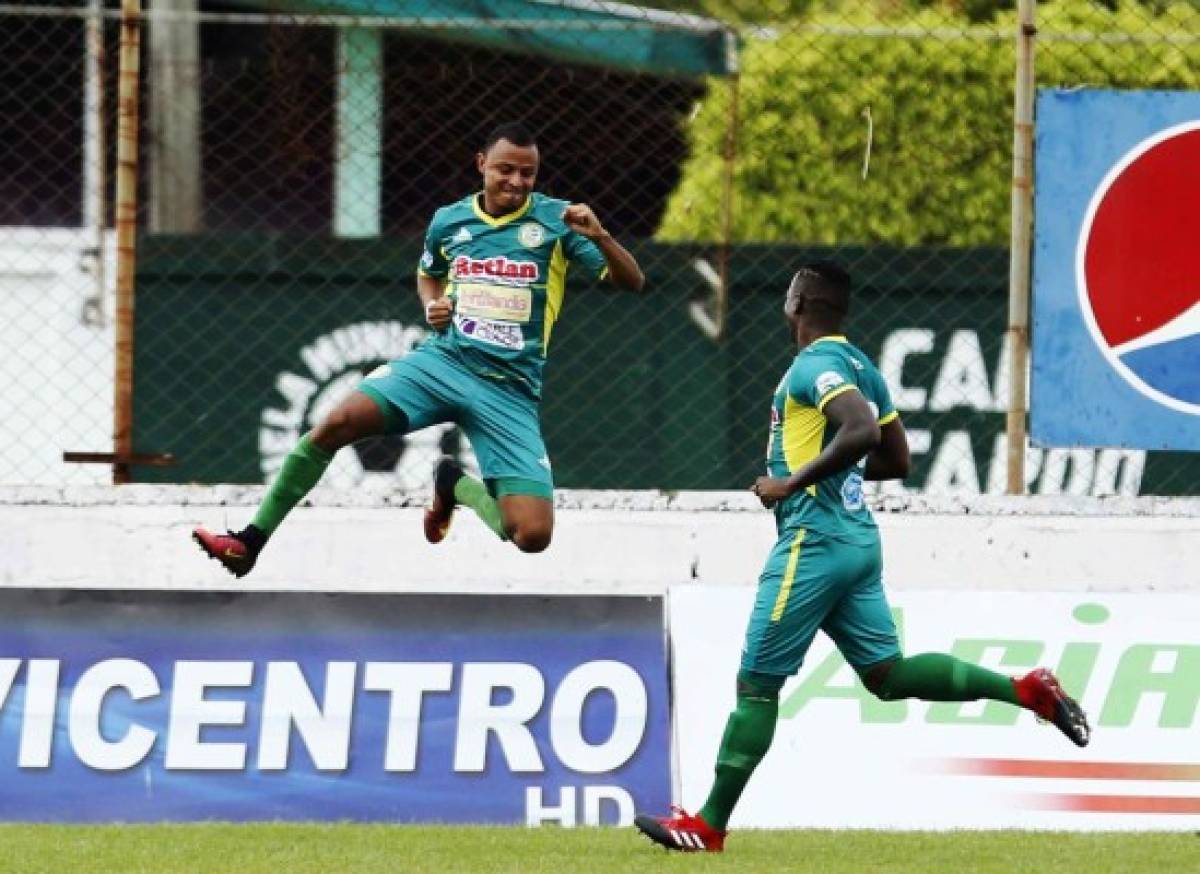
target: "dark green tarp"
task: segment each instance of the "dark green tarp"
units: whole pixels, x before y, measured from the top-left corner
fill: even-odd
[[[831,256],[851,266],[860,280],[848,333],[876,361],[913,330],[928,330],[930,344],[892,364],[892,377],[904,386],[903,417],[914,445],[913,489],[945,490],[951,477],[961,492],[983,490],[1002,481],[1006,393],[999,377],[1006,320],[1008,253],[1001,249],[734,247],[730,262],[732,282],[727,338],[714,344],[689,317],[689,306],[705,288],[692,265],[702,248],[631,241],[630,246],[647,274],[648,292],[638,295],[572,282],[553,339],[542,408],[543,429],[559,486],[573,488],[737,489],[745,487],[762,468],[773,390],[794,354],[781,318],[781,297],[796,263]],[[135,469],[138,480],[174,482],[261,482],[336,395],[354,388],[361,376],[417,339],[424,324],[413,281],[420,238],[351,241],[256,235],[140,238],[135,319],[134,439],[137,452],[173,452],[180,462],[174,467]],[[1195,494],[1200,482],[1200,460],[1183,453],[1151,452],[1136,480],[1142,494]],[[1105,491],[1089,454],[1047,478],[1031,466],[1034,493],[1055,493],[1078,481],[1082,493]],[[399,440],[358,449],[363,470],[391,473],[417,450]],[[429,464],[416,470],[418,487],[426,487]]]

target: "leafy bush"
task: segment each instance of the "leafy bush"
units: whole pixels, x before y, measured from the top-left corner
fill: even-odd
[[[748,31],[743,45],[734,198],[733,240],[744,242],[943,244],[958,246],[1007,244],[1009,235],[1015,14],[1001,11],[987,28],[971,27],[963,14],[933,7],[882,18],[877,9],[861,11],[847,6],[842,12],[824,9],[774,31]],[[1167,5],[1158,14],[1135,4],[1113,11],[1086,0],[1061,0],[1038,7],[1037,81],[1040,87],[1077,86],[1141,89],[1200,89],[1200,13],[1190,1]],[[659,228],[660,239],[712,241],[719,238],[723,151],[732,91],[729,81],[714,80],[696,115],[687,123],[691,154]],[[869,172],[863,179],[868,107],[874,127]]]

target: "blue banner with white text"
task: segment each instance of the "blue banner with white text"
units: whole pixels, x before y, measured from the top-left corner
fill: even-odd
[[[0,593],[0,820],[82,822],[319,820],[586,825],[629,823],[635,809],[663,809],[670,800],[669,711],[662,598],[471,595],[157,592],[17,589]]]

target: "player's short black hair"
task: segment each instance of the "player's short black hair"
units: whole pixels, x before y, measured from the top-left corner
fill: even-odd
[[[816,282],[824,289],[833,293],[837,296],[848,300],[852,282],[850,275],[843,267],[835,262],[827,260],[818,260],[803,265],[797,270],[796,277]]]
[[[785,312],[790,316],[798,315],[802,310],[823,323],[840,321],[848,312],[852,282],[849,272],[835,262],[827,260],[819,260],[800,265],[792,280],[785,299]]]
[[[530,129],[523,122],[507,122],[498,125],[489,133],[484,142],[481,151],[486,153],[498,142],[503,139],[517,146],[523,147],[536,146],[536,139]]]

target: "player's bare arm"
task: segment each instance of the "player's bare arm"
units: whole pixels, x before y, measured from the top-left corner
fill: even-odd
[[[577,203],[567,207],[563,214],[563,219],[569,228],[586,237],[596,244],[606,260],[611,281],[620,288],[633,291],[641,291],[645,283],[645,278],[638,264],[631,254],[605,230],[593,211],[588,205]]]
[[[446,280],[418,274],[417,288],[425,313],[427,323],[432,328],[439,331],[445,329],[450,323],[453,311],[453,302],[445,296]]]
[[[823,410],[825,417],[838,428],[835,436],[818,456],[788,477],[759,477],[750,489],[759,497],[765,507],[770,507],[779,501],[840,471],[852,466],[880,444],[881,430],[870,407],[859,391],[846,391],[829,400]]]
[[[904,479],[909,475],[911,464],[910,452],[905,430],[900,419],[896,417],[881,427],[881,437],[879,445],[868,453],[864,479],[877,481],[895,479]]]

